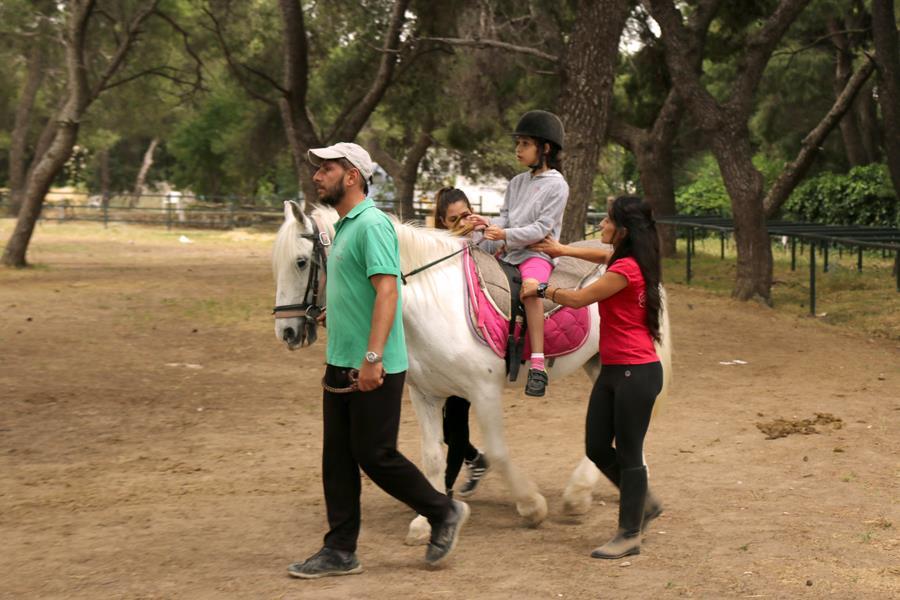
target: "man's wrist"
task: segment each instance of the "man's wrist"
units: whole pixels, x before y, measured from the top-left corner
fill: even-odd
[[[365,362],[372,364],[377,364],[383,362],[383,355],[380,353],[371,350],[367,351],[364,357]]]

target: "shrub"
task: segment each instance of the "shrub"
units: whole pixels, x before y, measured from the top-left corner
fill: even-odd
[[[900,214],[897,195],[893,189],[886,165],[882,164],[872,164],[853,168],[846,174],[826,172],[804,182],[797,188],[785,204],[783,211],[786,218],[797,220],[829,224],[892,227],[900,227]]]

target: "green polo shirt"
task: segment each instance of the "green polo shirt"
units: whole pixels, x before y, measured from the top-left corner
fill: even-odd
[[[327,363],[338,367],[359,368],[367,351],[375,298],[375,291],[369,277],[381,274],[393,275],[397,278],[398,298],[394,321],[384,349],[383,366],[386,373],[398,373],[408,370],[408,363],[402,318],[401,305],[399,243],[393,226],[389,218],[377,208],[371,199],[365,199],[336,223],[333,244],[329,254],[326,284],[327,316]]]

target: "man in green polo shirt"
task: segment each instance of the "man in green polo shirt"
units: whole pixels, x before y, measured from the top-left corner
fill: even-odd
[[[397,450],[401,397],[408,363],[401,314],[399,244],[391,221],[366,196],[374,166],[367,152],[357,144],[339,143],[331,147],[309,150],[309,161],[318,168],[314,177],[320,201],[335,208],[340,218],[328,258],[326,288],[328,334],[325,382],[331,388],[348,388],[351,383],[350,370],[358,369],[357,391],[346,393],[323,392],[324,443],[323,448],[323,480],[329,527],[322,549],[305,561],[290,565],[289,572],[294,577],[309,578],[357,573],[363,571],[355,554],[360,525],[360,467],[381,488],[427,518],[433,527],[425,561],[439,565],[453,550],[470,510],[467,505],[438,492],[409,460]]]

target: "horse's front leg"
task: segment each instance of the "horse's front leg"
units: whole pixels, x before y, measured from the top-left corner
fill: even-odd
[[[484,449],[492,469],[500,473],[509,486],[518,512],[530,526],[538,526],[547,517],[547,503],[534,482],[512,463],[504,436],[502,406],[501,408],[502,396],[498,388],[492,393],[481,393],[469,399],[475,410],[483,438]]]
[[[446,462],[442,447],[443,437],[443,418],[442,411],[445,400],[427,396],[422,393],[414,386],[410,385],[410,397],[418,419],[422,436],[423,472],[434,488],[440,491],[444,492],[444,475]],[[431,530],[430,524],[425,517],[419,515],[414,518],[410,524],[405,543],[409,545],[427,544],[430,538]]]

